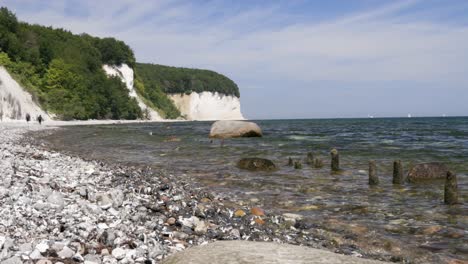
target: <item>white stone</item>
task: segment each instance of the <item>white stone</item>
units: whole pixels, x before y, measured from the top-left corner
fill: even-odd
[[[242,137],[251,134],[255,134],[261,136],[262,132],[261,128],[254,122],[238,121],[216,121],[211,127],[209,136],[213,138],[223,138]]]
[[[38,261],[37,260],[36,264],[52,264],[52,261],[46,259],[42,259]]]
[[[49,203],[59,207],[62,207],[64,204],[64,200],[63,196],[60,192],[54,191],[48,196],[47,200]]]
[[[2,249],[4,244],[6,240],[6,237],[4,236],[0,236],[0,249]]]
[[[65,246],[61,251],[57,252],[57,254],[60,258],[64,259],[67,259],[73,257],[75,253],[73,250],[66,246]]]
[[[107,229],[110,227],[105,223],[100,223],[96,226],[100,229]]]
[[[303,216],[298,214],[288,213],[284,213],[283,216],[286,222],[287,221],[295,223],[298,219],[299,220],[303,219]]]
[[[127,252],[127,250],[122,248],[116,248],[112,250],[112,256],[116,258],[117,260],[121,260],[122,259],[126,256]]]
[[[1,264],[22,264],[23,262],[19,257],[15,256],[13,257],[12,257],[8,259],[1,262]]]
[[[30,258],[35,260],[43,258],[43,257],[39,250],[35,249],[36,250],[33,250],[29,256]]]
[[[42,241],[42,242],[36,245],[35,249],[39,251],[41,253],[45,253],[49,248],[49,246],[46,241]]]

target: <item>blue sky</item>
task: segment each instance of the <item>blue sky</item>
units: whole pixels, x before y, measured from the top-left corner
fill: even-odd
[[[142,1],[120,0],[0,0],[0,4],[13,10],[21,20],[68,29],[76,33],[86,32],[98,36],[111,36],[126,41],[134,50],[138,61],[178,66],[206,68],[218,71],[233,79],[240,86],[242,110],[247,118],[304,118],[390,116],[405,116],[410,113],[415,116],[468,115],[468,15],[468,0],[419,0],[397,1],[361,0],[308,1],[304,0],[272,1],[192,1],[148,0]]]

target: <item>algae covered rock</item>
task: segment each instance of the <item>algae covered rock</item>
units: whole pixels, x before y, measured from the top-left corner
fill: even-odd
[[[277,169],[276,165],[270,160],[261,158],[243,158],[238,162],[237,166],[241,169],[243,169],[253,171],[273,171]]]
[[[408,174],[407,180],[410,182],[414,182],[430,180],[439,179],[445,179],[449,170],[449,169],[445,164],[437,162],[432,162],[430,163],[425,163],[417,164],[411,168]]]

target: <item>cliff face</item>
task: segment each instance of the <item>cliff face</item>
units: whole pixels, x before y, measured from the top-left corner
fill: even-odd
[[[15,81],[4,67],[0,65],[0,120],[10,121],[11,120],[24,120],[27,113],[31,116],[32,120],[35,120],[38,115],[42,115],[42,117],[46,119],[50,119],[47,113],[42,110],[33,100],[31,95],[27,92]]]
[[[240,110],[240,101],[238,97],[231,95],[226,95],[210,92],[200,92],[202,93],[193,92],[188,95],[186,94],[170,94],[168,95],[172,100],[181,113],[182,116],[189,120],[243,120],[244,118]]]
[[[137,100],[139,106],[143,113],[147,113],[147,119],[152,120],[163,120],[159,113],[154,110],[150,107],[146,105],[136,92],[134,88],[134,71],[127,64],[123,64],[119,66],[113,65],[103,65],[104,70],[108,76],[115,76],[119,77],[126,86],[129,91],[129,95]]]

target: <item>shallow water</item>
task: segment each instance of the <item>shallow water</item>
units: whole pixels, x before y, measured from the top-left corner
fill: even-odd
[[[81,154],[89,158],[166,168],[175,173],[191,175],[201,184],[235,201],[261,206],[270,211],[301,213],[327,228],[331,220],[341,228],[366,227],[365,231],[359,232],[361,244],[377,239],[387,246],[390,242],[402,248],[401,252],[410,252],[415,259],[429,252],[446,257],[468,259],[468,134],[468,118],[391,118],[387,119],[343,119],[258,121],[264,132],[264,138],[246,138],[226,140],[223,148],[217,140],[213,142],[207,137],[211,122],[154,123],[71,127],[58,132],[47,138],[56,147]],[[401,158],[406,170],[412,164],[421,162],[438,161],[446,163],[457,173],[461,205],[447,206],[443,204],[443,182],[392,186],[392,161]],[[263,157],[273,160],[280,169],[275,172],[248,172],[236,168],[237,161],[243,157]],[[324,160],[325,166],[319,170],[304,164],[302,171],[286,166],[288,157],[304,160],[308,151]],[[330,175],[329,150],[334,147],[340,151],[342,174]],[[380,183],[379,187],[369,187],[367,172],[369,159],[377,160]],[[440,232],[424,232],[425,228],[436,226]],[[387,251],[395,253],[391,246]],[[181,141],[172,141],[172,136]]]

